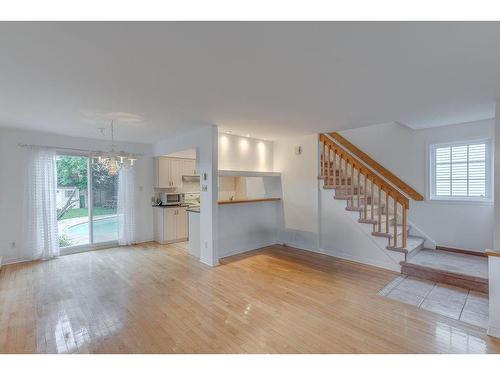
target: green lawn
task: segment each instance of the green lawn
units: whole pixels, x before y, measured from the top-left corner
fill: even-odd
[[[75,218],[88,216],[88,209],[86,208],[81,208],[77,209],[72,209],[68,210],[60,220]],[[116,209],[109,208],[95,207],[93,209],[93,216],[117,214],[116,213]]]

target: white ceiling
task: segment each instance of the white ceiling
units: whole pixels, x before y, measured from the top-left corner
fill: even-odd
[[[500,96],[500,23],[425,23],[343,22],[315,23],[308,22],[238,23],[227,22],[87,23],[4,23],[0,24],[0,125],[100,138],[99,129],[113,117],[116,121],[116,137],[121,140],[151,142],[206,124],[215,124],[234,133],[266,138],[348,128],[393,121],[398,121],[414,128],[429,127],[494,117],[494,100]]]

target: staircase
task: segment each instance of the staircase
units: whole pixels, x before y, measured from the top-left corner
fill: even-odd
[[[371,236],[387,239],[386,250],[403,253],[405,261],[422,249],[425,239],[412,234],[412,227],[407,222],[407,212],[409,208],[409,197],[416,200],[423,200],[422,196],[367,155],[350,143],[338,133],[320,134],[321,150],[321,174],[319,178],[323,180],[323,189],[330,189],[334,191],[333,199],[346,200],[345,210],[359,213],[358,223],[371,226]]]
[[[352,214],[356,214],[359,225],[371,227],[369,232],[374,238],[386,240],[385,250],[403,255],[395,258],[401,266],[401,272],[408,275],[484,292],[488,290],[487,266],[484,259],[475,255],[456,254],[432,249],[424,249],[425,238],[407,222],[408,212],[410,208],[410,200],[421,201],[425,198],[338,133],[319,134],[321,149],[320,175],[319,179],[323,180],[323,189],[333,191],[333,199],[345,201],[345,210]]]

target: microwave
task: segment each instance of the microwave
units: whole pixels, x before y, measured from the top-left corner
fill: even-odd
[[[182,193],[161,193],[160,197],[161,201],[161,205],[176,205],[183,204],[184,202],[184,194]]]

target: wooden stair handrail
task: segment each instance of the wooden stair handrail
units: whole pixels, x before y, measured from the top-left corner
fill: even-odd
[[[423,201],[424,197],[411,187],[368,155],[358,148],[337,132],[327,133],[332,138],[342,146],[379,174],[409,197],[416,201]]]
[[[359,211],[359,218],[358,222],[373,225],[372,235],[389,238],[387,249],[407,253],[407,218],[409,206],[409,197],[418,200],[423,200],[423,197],[402,181],[348,141],[337,133],[319,134],[319,140],[321,144],[321,174],[320,178],[324,180],[323,188],[335,189],[335,199],[346,199],[346,210],[353,211]],[[375,200],[377,204],[377,218],[374,214]],[[382,227],[383,215],[385,223],[385,232]]]
[[[358,170],[365,176],[373,181],[385,191],[390,193],[397,201],[403,204],[407,207],[409,207],[409,200],[406,196],[395,189],[383,179],[382,179],[370,169],[353,158],[351,154],[337,146],[328,138],[321,134],[320,139],[321,142],[331,142],[332,146],[336,146],[336,153],[342,160],[346,160]]]

